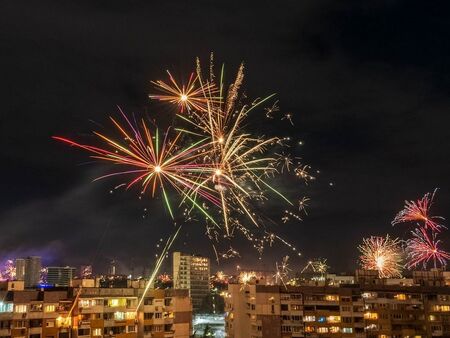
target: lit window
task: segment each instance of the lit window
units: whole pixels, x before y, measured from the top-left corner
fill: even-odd
[[[325,298],[326,301],[339,301],[339,296],[337,295],[326,295]]]
[[[430,321],[435,321],[436,320],[436,316],[434,315],[430,315],[429,318]]]
[[[404,294],[397,294],[393,296],[395,297],[394,298],[398,300],[406,300],[406,295]]]
[[[315,316],[304,316],[304,322],[314,322],[315,320]]]
[[[317,330],[318,333],[328,333],[329,331],[328,327],[318,327]]]
[[[114,315],[114,320],[124,320],[125,318],[125,312],[115,312]]]
[[[326,317],[322,316],[317,318],[317,322],[322,323],[326,322]]]
[[[330,333],[338,333],[340,329],[339,327],[335,326],[331,326],[329,329]]]
[[[135,319],[136,313],[134,312],[126,312],[126,319]]]
[[[342,333],[353,333],[353,329],[351,328],[346,327],[342,328]]]
[[[46,305],[44,309],[44,312],[55,312],[56,307],[54,306],[56,305]]]
[[[364,314],[364,318],[367,319],[372,319],[374,320],[378,319],[378,314],[376,313],[371,312],[367,312]]]
[[[26,313],[27,311],[27,305],[16,305],[15,308],[15,312],[18,313]]]
[[[339,316],[328,316],[327,318],[327,322],[332,323],[339,323],[341,321],[341,317]]]
[[[13,312],[13,304],[11,303],[5,303],[1,301],[0,302],[0,313],[11,312]]]
[[[92,331],[92,335],[95,336],[102,336],[102,329],[100,328],[93,328]]]
[[[305,328],[305,332],[310,333],[315,331],[315,327],[313,326],[306,326]]]

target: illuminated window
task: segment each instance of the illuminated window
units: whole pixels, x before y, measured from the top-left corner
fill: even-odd
[[[27,305],[16,305],[15,308],[15,312],[18,313],[26,313],[27,311]]]
[[[315,320],[315,316],[304,316],[304,321],[307,322],[314,322]]]
[[[342,333],[353,333],[353,329],[351,328],[344,327],[343,329],[342,327]]]
[[[395,297],[394,298],[398,300],[406,300],[406,295],[404,294],[397,294],[393,296]]]
[[[327,322],[332,323],[339,323],[341,321],[341,317],[339,316],[328,316],[327,318]]]
[[[335,326],[331,326],[329,329],[330,333],[338,333],[340,329],[339,327]]]
[[[54,305],[46,305],[44,309],[44,312],[55,312],[56,306]]]
[[[1,301],[0,302],[0,313],[11,312],[13,312],[13,304],[11,303],[5,303]]]
[[[430,321],[435,321],[436,320],[436,316],[434,315],[430,315],[429,318]]]
[[[136,313],[134,312],[126,312],[126,319],[130,320],[131,319],[135,319],[136,315]]]
[[[364,314],[364,318],[366,319],[370,319],[374,320],[378,319],[378,314],[373,312],[367,312]]]
[[[376,293],[367,292],[363,292],[365,293],[362,293],[362,297],[365,298],[374,298],[376,297]]]
[[[328,333],[329,331],[328,327],[318,327],[317,330],[318,333]]]
[[[309,333],[314,332],[315,332],[315,327],[313,326],[306,326],[305,328],[305,332]]]
[[[95,336],[102,336],[102,329],[100,328],[93,328],[92,331],[92,335]]]
[[[124,320],[125,318],[125,312],[115,312],[114,315],[114,320]]]
[[[326,301],[339,301],[339,296],[337,295],[326,295],[325,298]]]
[[[322,323],[326,322],[326,317],[322,316],[321,316],[317,318],[317,322]]]
[[[120,298],[118,299],[109,299],[108,302],[108,306],[111,307],[115,307],[126,306],[126,299],[124,298]]]

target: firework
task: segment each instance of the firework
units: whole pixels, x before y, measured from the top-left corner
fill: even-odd
[[[276,262],[276,272],[273,277],[275,278],[275,282],[276,284],[280,283],[284,286],[287,287],[285,282],[288,277],[291,270],[288,266],[289,266],[288,261],[290,256],[286,256],[282,259],[281,263]]]
[[[302,197],[304,198],[299,199],[298,204],[298,208],[300,212],[303,211],[305,215],[308,215],[306,208],[308,207],[308,203],[310,199],[311,198],[306,197]]]
[[[397,214],[391,224],[394,225],[405,222],[423,222],[425,228],[428,228],[434,231],[440,231],[444,226],[438,223],[438,220],[443,220],[443,218],[439,216],[431,216],[429,212],[433,202],[436,190],[432,193],[427,193],[420,199],[416,201],[405,201],[404,209]]]
[[[361,253],[360,262],[363,269],[370,270],[377,270],[380,278],[386,278],[401,277],[401,272],[403,267],[402,262],[402,251],[399,238],[391,239],[388,234],[385,238],[383,237],[372,236],[368,238],[363,239],[363,244],[357,247]]]
[[[191,72],[187,85],[179,85],[169,71],[167,71],[170,82],[168,83],[160,80],[151,82],[159,92],[163,94],[155,95],[149,95],[150,98],[168,102],[178,105],[181,112],[192,110],[206,111],[209,99],[204,96],[204,92],[208,92],[211,100],[217,100],[213,95],[217,95],[217,90],[214,84],[205,83],[201,85],[198,76]]]
[[[320,273],[322,277],[323,276],[325,275],[329,268],[328,264],[327,263],[327,259],[317,258],[319,259],[315,259],[308,261],[304,268],[300,271],[301,275],[303,273],[309,269],[316,273]]]
[[[266,113],[266,117],[272,119],[273,119],[273,114],[279,111],[280,110],[278,104],[278,100],[276,100],[271,107],[264,108],[264,109]]]
[[[181,134],[179,131],[173,141],[168,139],[169,129],[161,142],[157,128],[154,136],[143,119],[140,125],[133,125],[126,115],[120,111],[126,123],[123,127],[114,118],[110,118],[119,131],[123,141],[117,141],[97,132],[93,133],[107,146],[103,148],[81,144],[62,137],[53,137],[58,140],[83,149],[94,154],[93,158],[125,167],[126,168],[97,178],[97,180],[115,176],[127,176],[132,177],[127,181],[126,190],[140,183],[142,195],[150,190],[153,197],[157,189],[160,188],[170,215],[174,217],[171,204],[166,190],[166,186],[171,186],[182,196],[190,201],[197,208],[209,217],[205,210],[192,198],[185,192],[196,188],[196,193],[217,205],[221,204],[207,188],[198,186],[198,175],[205,169],[195,161],[201,155],[201,151],[206,145],[199,141],[185,148],[181,148],[179,144]]]
[[[425,269],[430,261],[434,262],[432,267],[437,268],[438,263],[441,267],[445,267],[447,262],[450,258],[450,253],[447,252],[439,248],[441,241],[436,238],[436,233],[432,232],[430,236],[424,228],[418,228],[411,232],[412,234],[412,238],[408,240],[406,249],[407,253],[407,268],[410,269],[422,264]]]
[[[7,260],[6,260],[0,272],[0,280],[14,280],[16,276],[16,270],[15,265],[13,260],[9,259]]]

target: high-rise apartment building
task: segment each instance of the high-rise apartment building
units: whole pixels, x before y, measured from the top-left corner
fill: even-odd
[[[59,287],[59,286],[66,287],[70,285],[70,281],[75,277],[75,274],[76,268],[67,266],[65,267],[56,267],[52,266],[54,267],[48,267],[47,270],[47,283],[54,286]]]
[[[24,279],[25,283],[25,287],[33,287],[39,284],[42,266],[41,261],[41,257],[37,256],[30,256],[25,259],[25,277]]]
[[[416,338],[435,337],[450,337],[450,288],[446,286],[404,284],[400,279],[398,284],[391,284],[393,281],[377,279],[375,283],[329,286],[288,286],[249,284],[230,284],[225,296],[226,308],[226,331],[229,338],[337,337],[374,338],[412,337]]]
[[[42,265],[41,264],[41,257],[35,256],[24,258],[19,258],[15,260],[16,276],[15,280],[23,280],[25,283],[25,287],[33,287],[39,284],[41,272]]]
[[[20,281],[24,281],[25,277],[25,259],[21,258],[17,258],[15,261],[15,265],[16,275],[15,279]]]
[[[190,299],[187,290],[149,290],[144,298],[140,308],[138,305],[144,291],[142,283],[136,287],[120,288],[108,288],[88,287],[88,283],[79,282],[74,284],[85,285],[81,288],[75,287],[40,290],[23,290],[23,281],[0,282],[0,337],[11,338],[27,337],[32,338],[98,338],[102,337],[117,338],[152,338],[156,337],[189,338],[192,333],[192,309]]]
[[[174,288],[179,289],[188,289],[192,299],[193,309],[196,312],[201,309],[202,304],[210,293],[209,279],[210,275],[210,263],[209,258],[184,254],[180,252],[173,252],[173,274]]]

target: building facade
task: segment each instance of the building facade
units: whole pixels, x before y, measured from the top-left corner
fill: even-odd
[[[47,270],[47,283],[54,286],[59,287],[66,287],[70,285],[70,281],[74,278],[75,278],[75,274],[76,268],[67,266],[65,267],[48,267]]]
[[[443,286],[368,284],[341,285],[336,287],[324,286],[281,286],[250,284],[244,285],[231,283],[225,295],[226,309],[226,327],[227,337],[236,338],[339,337],[395,338],[406,337],[450,337],[450,288]]]
[[[0,283],[0,337],[5,338],[91,338],[95,337],[136,338],[164,337],[179,338],[189,338],[192,330],[191,320],[192,314],[191,302],[187,290],[149,290],[139,309],[137,308],[144,289],[140,287],[118,288],[79,287],[55,288],[44,290],[24,289],[24,283],[20,281]],[[88,285],[93,283],[80,283],[80,285]]]
[[[16,279],[21,280],[25,282],[25,287],[34,287],[39,284],[41,275],[42,264],[41,263],[41,257],[35,256],[31,256],[26,258],[19,258],[15,260],[16,274]]]
[[[209,282],[210,272],[210,262],[209,258],[183,254],[180,252],[173,252],[173,284],[175,289],[188,289],[191,299],[192,297],[193,310],[197,313],[201,308],[203,303],[210,293],[210,286]]]

